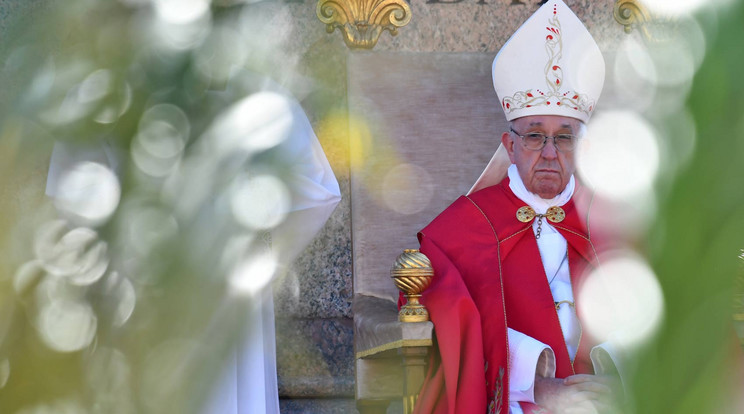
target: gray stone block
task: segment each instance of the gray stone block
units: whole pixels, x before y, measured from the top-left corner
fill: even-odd
[[[276,324],[277,340],[277,359],[279,382],[279,393],[281,397],[310,398],[353,397],[354,372],[353,333],[352,320],[345,318],[335,319],[278,319]]]
[[[280,410],[282,414],[341,414],[356,413],[355,401],[352,397],[347,399],[280,399]]]

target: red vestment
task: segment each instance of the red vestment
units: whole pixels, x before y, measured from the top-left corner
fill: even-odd
[[[422,301],[428,308],[435,327],[436,343],[426,379],[415,408],[415,413],[507,413],[509,382],[507,326],[551,346],[556,356],[556,376],[560,378],[577,373],[593,373],[589,352],[594,343],[586,334],[582,335],[575,361],[570,360],[546,275],[541,260],[531,222],[523,223],[516,218],[516,211],[526,204],[512,193],[508,178],[499,184],[458,199],[419,233],[420,249],[432,262],[435,274],[432,284],[423,294]],[[598,265],[597,254],[587,226],[591,194],[578,184],[572,198],[563,208],[567,216],[561,223],[550,223],[567,240],[569,266],[575,299],[584,274]],[[537,407],[533,404],[523,404],[526,413]]]

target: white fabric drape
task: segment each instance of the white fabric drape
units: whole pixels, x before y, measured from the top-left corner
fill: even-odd
[[[237,350],[233,350],[227,359],[225,368],[208,402],[202,411],[205,414],[216,414],[279,413],[275,336],[274,323],[273,293],[270,285],[254,298],[245,318],[246,328],[243,336],[249,340],[243,340]]]
[[[305,114],[297,102],[292,102],[294,126],[291,135],[279,146],[284,155],[292,160],[293,173],[287,184],[292,191],[293,201],[291,212],[282,224],[271,232],[273,248],[283,263],[289,263],[304,249],[326,222],[340,200],[340,190],[329,164]],[[250,339],[244,343],[228,368],[225,378],[213,400],[204,412],[210,414],[249,414],[256,413],[279,414],[279,408],[277,387],[276,356],[274,340],[274,319],[272,294],[270,284],[262,293],[263,303],[259,310],[250,314],[254,329],[245,336]]]

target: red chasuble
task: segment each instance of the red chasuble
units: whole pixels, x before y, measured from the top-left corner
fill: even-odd
[[[582,335],[575,361],[570,360],[532,227],[532,222],[522,223],[516,217],[517,210],[526,204],[512,193],[507,178],[499,184],[458,199],[419,233],[420,249],[431,261],[435,271],[433,282],[423,295],[422,301],[428,308],[435,327],[436,349],[432,356],[427,376],[415,408],[415,413],[508,413],[509,378],[507,326],[550,345],[556,356],[556,377],[564,377],[577,373],[593,373],[589,352],[594,343],[586,334]],[[560,223],[551,223],[567,240],[569,265],[574,295],[576,299],[583,275],[597,265],[598,259],[587,224],[588,208],[579,209],[576,205],[590,205],[591,194],[578,185],[573,197],[563,208],[567,217]],[[532,404],[522,404],[526,412],[547,412]]]

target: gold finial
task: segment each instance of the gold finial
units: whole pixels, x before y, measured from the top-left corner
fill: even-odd
[[[403,292],[407,300],[407,304],[401,307],[399,314],[399,321],[404,322],[424,322],[429,320],[428,312],[424,306],[419,301],[421,294],[429,285],[434,274],[433,269],[429,260],[425,255],[414,249],[406,249],[396,260],[391,271],[391,275],[397,288]]]
[[[404,0],[319,0],[317,4],[316,15],[325,24],[328,33],[332,33],[336,27],[342,32],[344,40],[350,49],[372,49],[376,44],[379,37],[383,30],[388,30],[393,35],[397,35],[397,28],[404,26],[410,22],[412,14],[408,3]]]

